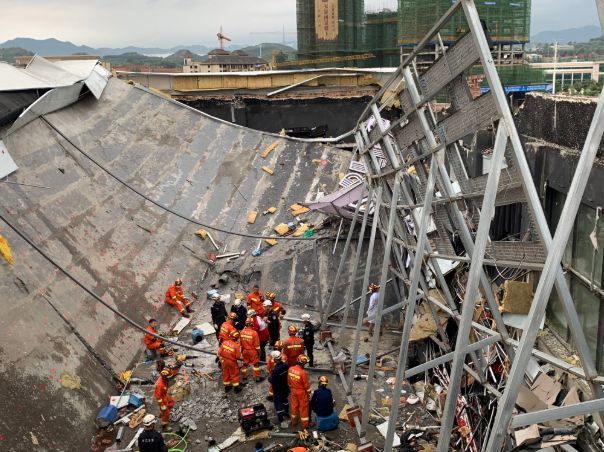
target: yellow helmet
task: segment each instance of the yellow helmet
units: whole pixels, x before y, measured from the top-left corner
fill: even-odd
[[[309,361],[309,357],[307,356],[308,355],[302,354],[298,356],[297,361],[298,363],[304,365],[302,364],[307,364]]]
[[[318,380],[320,386],[321,385],[327,385],[328,383],[328,377],[323,375],[321,376],[320,376]]]

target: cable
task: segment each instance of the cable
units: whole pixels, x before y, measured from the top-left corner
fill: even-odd
[[[74,148],[102,170],[123,185],[152,204],[182,219],[202,227],[229,235],[233,235],[242,237],[258,239],[290,240],[307,241],[318,240],[322,238],[330,238],[328,237],[318,237],[268,236],[256,234],[252,234],[237,232],[231,232],[225,229],[203,223],[195,219],[182,214],[152,199],[125,181],[105,167],[89,155],[74,143],[43,116],[39,118],[70,144]]]
[[[107,303],[76,278],[64,268],[55,261],[41,249],[28,237],[18,228],[9,221],[0,213],[0,219],[19,236],[24,240],[51,264],[73,282],[100,303],[135,328],[144,333],[160,339],[165,342],[184,348],[214,356],[216,356],[216,353],[200,349],[193,346],[176,341],[163,337],[158,334],[150,332],[145,328],[137,323],[121,312]]]

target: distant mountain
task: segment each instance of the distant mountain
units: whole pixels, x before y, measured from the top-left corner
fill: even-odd
[[[10,63],[15,63],[15,57],[29,55],[33,55],[33,53],[29,51],[19,47],[10,47],[6,48],[0,48],[0,61],[4,61]]]
[[[267,61],[271,59],[273,50],[277,52],[290,53],[294,53],[297,51],[294,48],[286,45],[274,43],[264,43],[252,46],[244,47],[241,50],[245,52],[251,56],[260,57],[267,60]]]
[[[184,58],[190,58],[194,61],[201,61],[204,57],[198,54],[192,52],[187,49],[183,49],[176,52],[175,53],[164,58],[163,60],[177,63],[182,66]]]
[[[596,38],[602,36],[602,31],[599,26],[591,25],[578,28],[567,29],[554,31],[544,31],[531,36],[531,43],[550,43],[557,42],[561,44],[566,44],[570,42],[586,42],[593,38]]]
[[[99,48],[94,48],[83,45],[78,46],[68,41],[61,41],[54,38],[45,39],[41,40],[29,38],[15,38],[0,44],[0,48],[5,48],[18,47],[43,56],[60,55],[70,55],[80,53],[103,56],[112,55],[121,55],[127,53],[137,53],[145,55],[169,55],[181,50],[185,49],[198,54],[204,54],[208,52],[209,48],[202,45],[177,46],[170,48],[151,48],[131,46],[120,48],[111,48],[107,47]]]

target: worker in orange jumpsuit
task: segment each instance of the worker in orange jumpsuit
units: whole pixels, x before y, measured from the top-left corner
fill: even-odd
[[[227,321],[223,322],[220,327],[218,340],[220,344],[221,343],[229,339],[232,332],[237,330],[235,326],[235,323],[237,319],[237,315],[235,312],[231,312],[228,316]]]
[[[251,293],[247,297],[247,301],[248,309],[252,309],[262,318],[266,316],[266,313],[263,306],[264,297],[258,286],[254,285]]]
[[[268,292],[268,290],[265,294],[265,299],[269,301],[271,301],[272,304],[271,309],[275,311],[279,314],[281,320],[283,319],[286,313],[286,311],[282,304],[278,301],[276,299],[276,294],[273,292]]]
[[[254,321],[252,318],[246,318],[245,327],[240,333],[240,338],[243,361],[242,376],[245,382],[248,377],[249,365],[253,365],[253,376],[256,382],[262,381],[261,376],[259,363],[260,345],[259,334],[253,329]]]
[[[146,348],[145,352],[147,360],[157,360],[161,356],[163,356],[167,354],[163,341],[159,338],[156,337],[151,334],[144,334],[144,341]],[[152,318],[148,321],[148,326],[146,329],[149,333],[158,334],[157,325],[157,320]]]
[[[289,368],[287,377],[290,390],[290,418],[292,427],[296,425],[299,416],[302,429],[307,429],[309,426],[309,407],[310,385],[307,374],[304,370],[304,366],[308,363],[309,359],[304,353],[297,357],[297,364]]]
[[[295,325],[290,325],[288,328],[288,333],[289,337],[283,344],[283,354],[285,358],[286,364],[291,367],[295,365],[298,357],[304,353],[304,343],[302,338],[297,337],[298,329]]]
[[[236,329],[230,333],[230,338],[222,342],[222,343],[218,351],[218,356],[220,360],[221,364],[223,383],[226,392],[229,392],[233,387],[236,393],[240,393],[242,389],[239,383],[239,367],[238,360],[242,360],[241,348],[238,342],[241,333]]]
[[[170,413],[175,403],[174,399],[168,394],[168,386],[169,370],[166,369],[162,370],[158,379],[156,382],[154,390],[154,396],[160,409],[162,428],[166,431],[170,431],[172,430],[169,424],[170,420]]]
[[[276,354],[275,352],[281,352],[283,346],[282,341],[278,340],[273,345],[274,350],[268,355],[266,367],[267,375],[271,374],[276,364],[275,356],[279,356],[279,360],[281,360],[281,353]],[[270,382],[269,384],[267,400],[272,401],[274,395],[272,385]]]
[[[165,296],[165,302],[170,305],[178,309],[183,317],[190,317],[189,313],[195,312],[190,308],[190,301],[184,296],[184,292],[182,288],[182,279],[178,278],[167,290]]]

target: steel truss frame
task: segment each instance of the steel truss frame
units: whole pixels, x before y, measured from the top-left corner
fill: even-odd
[[[470,374],[498,399],[496,415],[485,442],[487,451],[503,450],[509,430],[530,424],[592,412],[601,427],[604,410],[603,376],[598,375],[567,284],[562,272],[561,261],[604,130],[604,90],[600,97],[555,234],[552,239],[513,119],[473,0],[458,0],[432,28],[366,108],[355,129],[356,155],[367,169],[368,204],[363,216],[344,305],[334,310],[335,285],[322,318],[323,327],[333,315],[345,311],[339,330],[340,343],[344,343],[350,307],[360,300],[352,344],[352,362],[347,376],[339,372],[350,404],[370,273],[376,236],[379,230],[384,247],[379,284],[383,289],[390,281],[400,301],[385,308],[386,289],[379,292],[375,331],[380,332],[382,318],[386,313],[403,310],[405,314],[393,394],[400,394],[403,379],[451,361],[451,372],[439,435],[438,452],[448,451],[462,377]],[[571,406],[513,416],[513,409],[530,357],[546,361],[563,371],[584,379],[590,387],[592,399]],[[489,232],[496,205],[505,195],[511,182],[521,187],[522,202],[526,204],[534,233],[534,243],[541,245],[545,258],[540,261],[497,259]],[[511,338],[502,319],[486,270],[487,265],[498,265],[542,271],[520,341]],[[574,367],[555,357],[535,349],[535,343],[554,284],[564,309],[572,339],[581,361],[581,367]],[[459,139],[489,127],[496,131],[491,167],[485,183],[477,189],[456,162],[460,162]],[[412,369],[406,368],[413,317],[420,300],[426,301],[439,328],[437,342],[443,354]],[[424,72],[419,74],[414,59],[429,42],[440,42],[439,32],[456,14],[464,14],[470,31],[447,49],[440,43],[441,57]],[[446,259],[469,263],[468,280],[462,304],[458,305],[450,292],[438,262],[438,255],[447,255]],[[485,352],[497,342],[503,347],[512,364],[502,393],[487,381],[488,364]],[[376,333],[372,339],[367,385],[359,436],[365,442],[380,336]],[[476,98],[471,97],[464,74],[478,61],[483,67],[491,91]],[[447,312],[459,327],[453,351],[438,319],[437,309]],[[444,91],[452,97],[453,113],[443,119],[433,113],[433,100]],[[494,321],[494,329],[476,322],[473,317],[476,303],[483,295]],[[336,285],[344,270],[359,217],[357,205],[337,272]],[[398,414],[399,397],[392,397],[385,450],[391,451]],[[382,120],[381,111],[392,104],[396,96],[400,101],[402,116],[387,127]],[[355,287],[367,226],[371,230],[360,293]],[[458,232],[467,256],[455,256],[446,230]],[[466,212],[479,211],[478,225],[473,237]],[[429,293],[431,274],[444,298],[438,299]],[[439,236],[433,241],[427,236],[432,216]],[[513,166],[516,180],[503,171],[504,161]],[[604,0],[595,0],[604,20]],[[369,217],[369,202],[374,204],[374,216]],[[456,193],[453,181],[461,185],[461,193]],[[407,216],[412,217],[413,231],[408,227]],[[405,253],[413,264],[406,266]],[[383,100],[388,90],[396,92]],[[478,338],[470,344],[471,332]],[[368,132],[368,122],[376,126]]]

